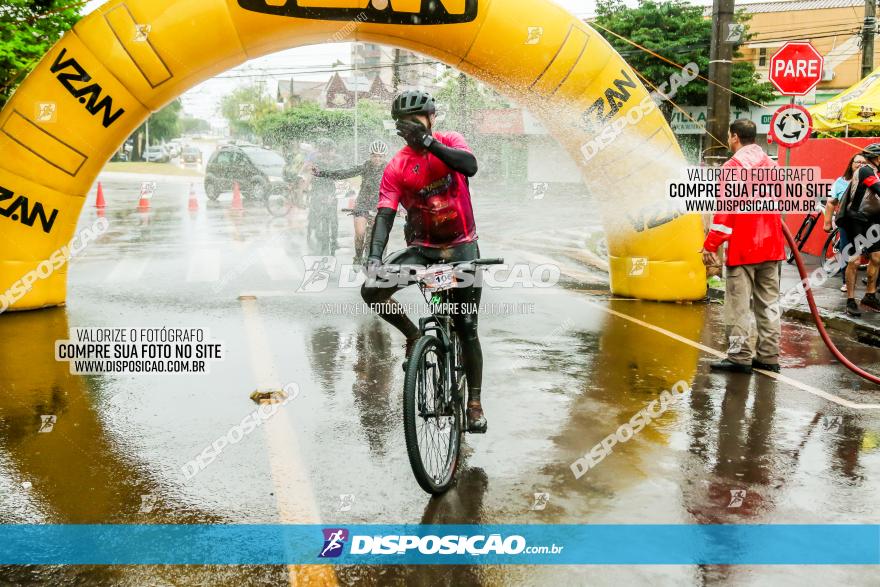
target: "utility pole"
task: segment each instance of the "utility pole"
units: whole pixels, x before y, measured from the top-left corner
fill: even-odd
[[[393,50],[392,79],[392,86],[395,94],[399,93],[399,87],[401,83],[400,67],[401,61],[401,51],[398,47]]]
[[[465,73],[463,72],[459,73],[458,85],[460,105],[459,120],[459,131],[468,136],[470,128],[471,114],[469,111],[468,94],[468,79]]]
[[[359,106],[358,81],[358,58],[356,57],[354,61],[354,160],[356,164],[358,160],[359,142],[359,111],[358,104]]]
[[[712,19],[713,26],[712,31],[708,77],[711,83],[708,84],[707,133],[703,154],[707,163],[718,162],[726,155],[727,145],[719,143],[713,136],[721,140],[726,139],[730,122],[730,96],[733,43],[728,41],[734,13],[734,0],[713,0]]]
[[[862,33],[862,48],[861,77],[865,78],[874,70],[874,38],[876,30],[876,0],[865,0],[865,14]]]

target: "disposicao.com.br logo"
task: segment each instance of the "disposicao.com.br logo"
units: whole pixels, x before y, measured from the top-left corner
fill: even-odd
[[[470,555],[474,556],[493,555],[560,554],[564,547],[555,545],[529,546],[523,536],[515,534],[504,537],[500,534],[450,535],[353,535],[349,537],[347,530],[339,528],[323,529],[324,539],[324,546],[319,558],[337,557],[343,552],[345,542],[350,542],[349,555],[389,555],[415,557],[422,555]]]

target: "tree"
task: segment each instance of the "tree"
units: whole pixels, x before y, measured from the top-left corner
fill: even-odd
[[[180,129],[179,120],[182,109],[182,104],[180,99],[176,99],[167,105],[162,109],[152,114],[149,119],[150,129],[150,142],[154,143],[166,141],[180,136]]]
[[[435,94],[439,107],[445,110],[450,118],[447,122],[448,127],[455,128],[464,134],[469,135],[472,128],[475,114],[478,110],[493,108],[504,108],[510,105],[505,99],[490,88],[462,73],[457,73],[452,68],[448,68],[438,80],[443,86]]]
[[[156,144],[181,136],[179,121],[182,104],[180,99],[176,99],[160,110],[152,114],[145,123],[140,126],[133,134],[134,142],[132,155],[135,160],[140,159],[143,151],[146,147],[147,123],[149,127],[149,144]]]
[[[620,0],[598,0],[596,23],[654,52],[682,65],[692,62],[697,64],[701,75],[707,76],[712,23],[704,14],[704,7],[689,4],[683,0],[656,2],[652,0],[641,0],[637,8],[629,8]],[[671,74],[681,74],[681,70],[599,28],[598,30],[634,69],[656,86],[666,82],[668,88]],[[761,82],[751,61],[735,61],[732,70],[732,105],[741,109],[753,106],[752,101],[765,103],[774,97],[773,86],[767,82]],[[679,87],[673,101],[679,105],[705,105],[707,101],[707,82],[698,79]],[[741,11],[735,15],[736,22],[747,25],[748,15]],[[663,111],[669,117],[672,106],[664,103]],[[736,46],[733,58],[742,57]],[[751,36],[746,32],[744,42]]]
[[[353,109],[326,109],[313,102],[307,102],[283,111],[278,111],[255,117],[253,122],[256,135],[260,137],[264,143],[273,146],[284,146],[291,142],[313,142],[318,138],[327,137],[339,141],[351,142],[354,136],[355,113]],[[362,142],[385,134],[383,120],[390,117],[386,106],[364,99],[358,101],[358,129]]]
[[[180,135],[189,134],[206,133],[210,131],[211,127],[209,122],[203,119],[191,117],[181,117],[179,120]]]
[[[78,6],[64,8],[72,3],[68,0],[3,0],[0,10],[0,109],[4,106],[17,86],[65,31],[69,30],[79,19]]]
[[[231,134],[234,138],[239,138],[251,140],[256,134],[256,121],[278,111],[276,103],[263,92],[261,87],[254,85],[240,87],[222,98],[220,108],[222,116],[228,121]]]

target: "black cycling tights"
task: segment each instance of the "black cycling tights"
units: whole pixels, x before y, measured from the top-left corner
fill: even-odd
[[[480,399],[483,362],[481,346],[478,335],[478,313],[472,310],[479,307],[482,290],[477,285],[463,288],[456,288],[451,291],[451,301],[467,311],[454,314],[453,323],[462,345],[463,360],[471,399]],[[413,246],[390,255],[383,263],[391,265],[410,265],[425,266],[451,262],[475,260],[479,258],[479,247],[473,242],[446,249],[435,249]],[[383,287],[365,285],[361,288],[362,297],[367,304],[373,305],[374,309],[383,319],[403,333],[409,340],[419,336],[418,327],[406,316],[398,302],[392,298],[393,294],[407,286]]]

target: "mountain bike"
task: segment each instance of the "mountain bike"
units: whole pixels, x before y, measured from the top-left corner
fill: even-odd
[[[296,176],[293,180],[288,180],[283,189],[274,190],[265,197],[265,203],[268,213],[274,217],[284,217],[288,215],[293,207],[303,207],[302,201],[304,192],[303,192],[304,179],[300,176]]]
[[[829,233],[822,250],[824,254],[822,259],[827,259],[832,257],[841,252],[838,249],[839,227],[834,227],[832,231]]]
[[[456,276],[465,273],[475,273],[482,266],[504,264],[503,259],[481,259],[431,266],[417,274],[419,287],[432,309],[432,315],[418,320],[421,336],[415,345],[407,362],[404,384],[404,430],[408,456],[415,477],[422,489],[431,494],[442,494],[452,485],[459,460],[462,436],[466,429],[467,380],[463,364],[461,343],[453,326],[451,290],[456,287]],[[391,273],[399,273],[399,267],[384,266]]]
[[[360,255],[357,255],[357,230],[356,226],[357,220],[356,214],[358,211],[354,208],[355,204],[350,202],[347,207],[342,208],[341,212],[348,214],[353,218],[355,225],[355,247],[356,255],[354,261],[355,264],[359,265],[364,263],[366,250],[368,245],[367,241],[372,233],[373,228],[375,221],[375,211],[370,211],[365,215],[364,243],[362,243]]]

